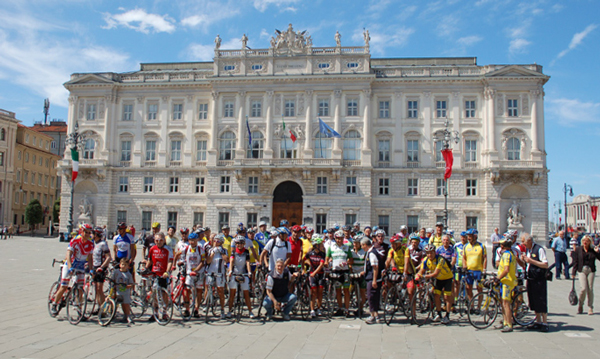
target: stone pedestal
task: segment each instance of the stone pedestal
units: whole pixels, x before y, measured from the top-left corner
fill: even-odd
[[[513,223],[508,226],[508,230],[515,230],[519,232],[519,234],[524,232],[524,226],[520,223]]]
[[[86,223],[91,224],[92,222],[90,216],[89,216],[86,214],[81,214],[78,218],[77,220],[79,225]]]

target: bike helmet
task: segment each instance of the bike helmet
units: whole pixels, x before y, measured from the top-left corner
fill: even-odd
[[[353,223],[353,226],[356,227],[360,227],[360,223],[357,221]]]
[[[152,222],[151,228],[156,229],[161,227],[160,223],[158,222],[154,222],[153,224]]]
[[[459,234],[463,237],[465,237],[467,234],[467,232],[465,231],[463,231]]]
[[[348,225],[344,225],[342,228],[343,231],[350,231],[351,229],[352,228]]]
[[[335,231],[336,231],[340,229],[340,226],[336,223],[334,223],[333,228]]]
[[[201,234],[205,232],[205,229],[201,227],[200,227],[196,229],[195,233],[197,234]]]
[[[195,232],[194,232],[190,234],[188,238],[189,240],[198,239],[199,237],[197,233]]]
[[[400,232],[401,233],[397,233],[390,238],[390,243],[395,243],[396,241],[401,242],[404,237],[404,235]]]
[[[375,231],[375,236],[380,235],[381,235],[385,236],[386,234],[384,230],[382,229],[377,229],[377,231]]]
[[[279,230],[277,228],[273,227],[270,227],[268,231],[271,237],[275,237],[279,234]]]
[[[243,236],[239,235],[235,237],[234,243],[236,244],[240,243],[244,243],[245,245],[246,241],[246,238]]]
[[[250,234],[251,233],[255,233],[256,231],[252,228],[248,228],[247,233]]]
[[[305,232],[308,233],[314,233],[314,228],[310,227],[306,227]]]
[[[291,227],[291,230],[294,232],[300,232],[302,230],[300,226],[299,225],[295,225]]]
[[[426,245],[424,250],[427,252],[435,251],[436,249],[435,245],[431,244],[427,244],[429,245]]]
[[[499,244],[504,247],[510,247],[512,244],[512,240],[510,236],[504,236],[499,240]]]
[[[413,233],[411,234],[410,234],[409,238],[412,242],[412,240],[416,240],[420,241],[420,237],[417,235],[419,234]]]
[[[82,224],[80,228],[82,229],[80,230],[87,231],[91,231],[89,232],[93,231],[93,226],[92,228],[91,224],[83,223],[85,224]]]
[[[475,235],[475,231],[472,227],[470,230],[469,228],[466,232],[467,235]]]
[[[343,231],[339,230],[334,233],[334,237],[339,238],[343,238],[344,236],[344,235]]]
[[[220,234],[216,236],[215,239],[216,242],[224,243],[224,241],[225,239],[223,234]]]
[[[180,229],[180,233],[189,233],[189,228],[185,227],[183,227]]]
[[[365,237],[362,235],[357,235],[353,237],[353,242],[359,242]]]
[[[279,227],[278,230],[280,234],[291,235],[291,231],[288,228],[284,227]]]
[[[98,226],[94,228],[94,233],[97,234],[98,234],[102,236],[104,232],[103,228]]]
[[[400,227],[400,231],[405,230],[407,230],[408,229],[406,225],[401,225]]]
[[[312,243],[314,245],[320,244],[323,243],[323,238],[319,237],[321,236],[317,236],[313,238]]]
[[[280,226],[290,225],[289,224],[289,223],[287,219],[282,219],[280,222]]]
[[[265,226],[268,224],[264,221],[260,221],[258,225],[258,227]]]
[[[119,222],[117,226],[117,229],[126,229],[127,227],[126,223],[124,222]],[[90,224],[85,224],[81,227],[83,228],[86,225],[90,226],[88,225]]]

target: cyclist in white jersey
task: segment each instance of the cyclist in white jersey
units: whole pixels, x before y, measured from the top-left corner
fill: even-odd
[[[227,250],[223,248],[224,236],[220,234],[214,237],[213,245],[207,253],[206,265],[208,265],[207,274],[216,274],[215,279],[221,307],[221,319],[225,319],[225,314],[224,310],[225,302],[224,294],[225,272],[225,264],[228,260],[227,255],[228,255]]]
[[[244,275],[251,273],[250,262],[250,253],[246,246],[246,238],[239,234],[234,241],[234,247],[231,254],[229,262],[229,269],[227,275],[229,278],[229,288],[230,292],[229,297],[229,311],[226,317],[230,318],[232,313],[233,303],[235,298],[238,285],[238,279],[235,277],[241,277],[242,282],[239,282],[239,286],[243,293],[244,298],[251,320],[255,317],[252,311],[252,307],[249,294],[249,277]]]
[[[189,235],[189,243],[180,251],[174,256],[174,262],[178,262],[178,259],[181,259],[185,265],[186,278],[185,279],[185,284],[190,287],[195,287],[197,291],[196,301],[194,304],[193,316],[197,318],[199,314],[198,310],[203,297],[204,276],[205,256],[204,248],[198,243],[198,236],[195,232]],[[188,317],[190,308],[189,303],[189,292],[187,289],[183,292],[185,309],[184,317]]]

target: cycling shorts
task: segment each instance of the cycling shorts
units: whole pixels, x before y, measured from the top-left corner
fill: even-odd
[[[478,284],[481,280],[482,273],[479,271],[468,270],[468,274],[466,279],[466,283],[469,285],[473,285],[476,281]]]
[[[212,284],[214,279],[215,281],[215,283],[216,287],[221,288],[223,288],[225,283],[225,280],[222,274],[217,273],[216,272],[213,280],[213,277],[208,274],[207,275],[206,285],[212,285]]]
[[[504,300],[509,300],[509,302],[512,298],[512,292],[515,287],[516,286],[511,286],[504,284],[502,284],[501,287],[501,299]]]
[[[455,268],[454,275],[454,279],[455,281],[460,282],[461,281],[463,276],[465,275],[463,274],[456,269]]]
[[[346,276],[346,274],[349,274],[349,270],[341,270],[337,271],[332,271],[332,274],[337,275],[339,275],[339,278],[331,278],[332,281],[336,281],[342,283],[342,287],[344,288],[348,288],[350,287],[350,283],[349,276]]]
[[[324,286],[324,274],[322,273],[318,273],[313,276],[309,276],[309,280],[310,288],[316,288],[317,286],[321,288],[325,287]]]
[[[198,271],[196,276],[186,275],[185,280],[185,284],[190,287],[201,288],[203,288],[204,282],[204,272]]]
[[[367,283],[364,277],[364,276],[359,279],[358,280],[358,284],[360,289],[366,289],[367,287]]]
[[[441,294],[443,290],[445,296],[446,295],[450,295],[452,290],[452,279],[448,279],[444,280],[435,279],[434,282],[434,293],[437,294]]]
[[[93,276],[93,282],[100,283],[104,283],[106,277],[106,273],[105,270],[99,271],[98,270],[99,266],[98,268],[95,268]]]
[[[169,278],[166,278],[158,277],[158,284],[160,288],[163,288],[168,289],[169,282]]]
[[[236,290],[238,287],[238,283],[240,288],[243,291],[248,291],[249,289],[249,278],[245,276],[244,277],[244,281],[240,283],[237,282],[235,277],[237,276],[234,274],[230,277],[229,284],[229,288],[232,289]]]
[[[76,275],[77,283],[81,285],[85,282],[85,273],[82,271],[76,271],[73,269],[69,274],[67,265],[66,264],[62,266],[61,275],[61,286],[68,286],[72,275],[76,272]]]

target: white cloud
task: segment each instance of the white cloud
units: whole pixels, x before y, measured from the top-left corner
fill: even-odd
[[[265,28],[261,29],[260,36],[259,34],[260,39],[270,39],[271,35],[272,36]]]
[[[174,24],[174,20],[167,15],[160,15],[147,13],[144,9],[135,8],[135,9],[118,14],[113,14],[107,13],[103,15],[107,25],[103,28],[110,29],[115,28],[119,26],[123,26],[134,30],[140,32],[147,34],[151,32],[165,32],[170,33],[174,32],[176,28]]]
[[[214,45],[208,45],[196,43],[193,43],[188,46],[186,50],[187,56],[189,56],[191,61],[212,61],[214,56]],[[241,39],[236,38],[232,38],[222,43],[221,48],[222,50],[237,49],[241,49]]]
[[[484,38],[481,37],[476,35],[472,35],[470,36],[462,37],[457,40],[457,42],[459,45],[467,47],[467,46],[471,46],[479,42]]]
[[[186,1],[178,3],[184,16],[182,16],[181,24],[188,27],[195,28],[201,28],[204,32],[208,31],[209,26],[218,22],[224,20],[237,16],[240,12],[240,3],[230,0],[224,3],[218,1],[204,0]]]
[[[600,124],[600,103],[596,102],[584,102],[577,99],[558,98],[556,99],[548,99],[546,102],[546,110],[550,116],[554,117],[556,121],[565,126],[571,127],[586,124]]]
[[[290,6],[290,7],[283,8],[281,11],[282,12],[293,12],[293,13],[297,12],[298,9],[295,7]]]
[[[459,17],[453,14],[448,15],[444,16],[440,19],[438,24],[436,28],[438,36],[448,37],[453,35],[458,29],[460,21]]]
[[[592,24],[588,26],[583,31],[575,34],[572,39],[567,49],[566,49],[562,51],[558,54],[557,59],[559,59],[566,55],[569,52],[574,49],[581,44],[584,39],[594,30],[598,27],[597,26],[596,24]]]
[[[373,26],[369,30],[371,39],[370,42],[370,50],[372,54],[384,55],[386,48],[393,47],[401,47],[407,44],[409,37],[416,31],[412,28],[402,27],[386,27],[382,30],[380,26]],[[354,42],[364,44],[363,29],[361,28],[355,30],[351,37]]]
[[[301,0],[254,0],[253,5],[258,11],[262,12],[266,11],[269,6],[274,5],[278,7],[279,8],[288,8],[288,5],[294,4],[300,1]]]
[[[525,39],[521,38],[517,38],[510,41],[509,52],[512,55],[519,53],[527,52],[526,51],[528,46],[531,45],[531,42]]]
[[[385,12],[386,8],[390,5],[391,1],[392,0],[371,0],[368,5],[367,8],[367,12],[370,16],[370,17],[374,19],[378,18],[382,15],[385,15]]]
[[[401,10],[397,16],[397,18],[401,21],[405,21],[413,17],[417,10],[417,6],[413,5],[411,6],[407,6],[402,9]]]

